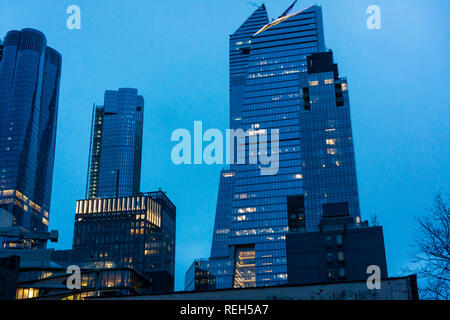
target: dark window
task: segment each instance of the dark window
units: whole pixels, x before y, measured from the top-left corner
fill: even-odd
[[[290,231],[298,231],[305,228],[305,216],[304,195],[294,196],[287,197],[288,215],[289,219],[288,223]]]
[[[332,264],[334,261],[334,254],[332,252],[328,252],[330,253],[327,253],[327,260],[328,264]]]
[[[336,234],[336,243],[338,247],[342,247],[343,245],[343,236],[342,234],[338,234],[337,236]]]
[[[0,277],[0,297],[5,295],[5,279],[4,277]]]

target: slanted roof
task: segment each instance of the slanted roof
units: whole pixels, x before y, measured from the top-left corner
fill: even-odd
[[[283,16],[266,25],[254,34],[253,36],[255,36],[269,29],[274,26],[287,20],[292,17],[297,15],[309,9],[314,6],[309,6],[311,7],[306,8],[289,15]]]
[[[265,23],[266,25],[269,21],[269,20],[266,8],[264,4],[262,4],[259,8],[254,11],[247,19],[233,34],[234,35],[245,33],[249,32],[247,31],[253,31],[250,33],[252,33],[256,32],[251,30],[254,29],[252,30],[257,30],[262,27]]]

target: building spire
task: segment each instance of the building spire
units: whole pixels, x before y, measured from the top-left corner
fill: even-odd
[[[295,0],[291,5],[282,15],[277,18],[279,18],[283,17],[287,15],[291,12],[298,0]]]

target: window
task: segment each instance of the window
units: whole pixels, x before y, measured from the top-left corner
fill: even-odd
[[[327,235],[329,236],[326,236],[326,245],[327,247],[331,247],[333,246],[332,243],[332,239],[331,235]]]
[[[328,269],[328,276],[329,280],[333,280],[334,278],[334,270],[332,269]]]
[[[337,152],[337,148],[327,148],[327,154],[330,155],[335,155]]]
[[[337,246],[342,246],[343,244],[343,238],[342,234],[338,234],[337,236],[336,234],[336,240]]]
[[[328,264],[332,264],[334,261],[334,256],[332,252],[328,252],[330,253],[327,253],[327,260]]]
[[[339,268],[339,277],[341,278],[345,278],[345,268]]]
[[[338,251],[338,261],[340,262],[344,262],[344,252],[340,251],[339,253]]]

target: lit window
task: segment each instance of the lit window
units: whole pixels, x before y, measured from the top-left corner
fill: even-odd
[[[309,84],[311,86],[317,86],[319,83],[319,81],[310,81]]]
[[[334,80],[332,79],[327,79],[323,82],[326,84],[333,84],[334,82]]]
[[[329,280],[334,279],[334,270],[332,269],[328,269],[328,278],[331,279]]]
[[[327,154],[331,155],[335,155],[337,153],[337,149],[335,148],[327,148]]]
[[[329,145],[335,145],[336,141],[336,139],[326,139],[326,144]]]

